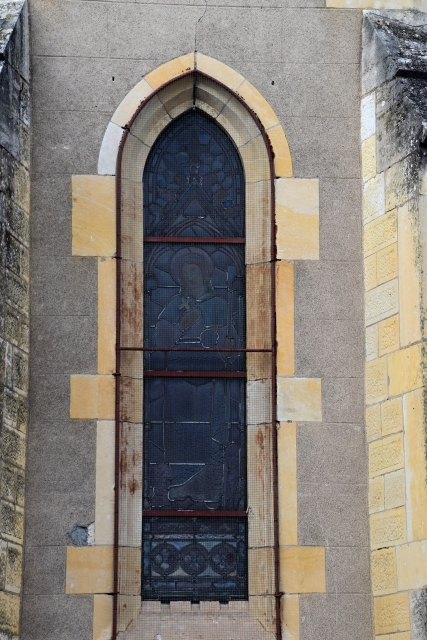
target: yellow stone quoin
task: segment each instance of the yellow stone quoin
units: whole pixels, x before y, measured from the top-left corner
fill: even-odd
[[[72,175],[72,254],[79,256],[113,256],[116,251],[116,214],[115,191],[115,178],[108,176]]]
[[[277,238],[277,254],[280,259],[287,260],[319,260],[319,183],[317,179],[278,179],[276,183],[276,210]]]
[[[288,594],[297,593],[322,593],[326,592],[326,555],[324,547],[305,547],[292,546],[292,547],[279,547],[280,569],[280,580],[281,590]]]
[[[105,594],[112,593],[113,589],[113,560],[114,550],[113,546],[86,546],[84,547],[67,547],[66,572],[66,593],[71,594]]]

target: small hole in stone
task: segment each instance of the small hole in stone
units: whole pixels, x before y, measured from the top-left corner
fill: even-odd
[[[275,83],[275,82],[273,79],[271,82],[271,85],[274,85]]]
[[[113,81],[115,81],[115,77],[113,75],[112,80]]]

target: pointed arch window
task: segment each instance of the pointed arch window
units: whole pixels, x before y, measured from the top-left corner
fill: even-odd
[[[245,178],[239,153],[227,133],[209,116],[195,108],[174,120],[160,135],[151,149],[143,173],[144,249],[144,374],[143,545],[142,599],[166,600],[243,600],[248,596],[247,575],[246,390],[245,251]]]

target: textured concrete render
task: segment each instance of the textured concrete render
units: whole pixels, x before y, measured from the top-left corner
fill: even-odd
[[[326,546],[326,594],[300,595],[300,640],[339,638],[367,640],[373,636],[368,576],[367,456],[363,439],[363,378],[364,356],[359,111],[360,11],[325,10],[319,0],[259,3],[209,7],[197,27],[197,50],[231,66],[258,88],[279,117],[290,145],[295,177],[320,179],[320,261],[295,263],[295,322],[296,378],[322,378],[323,422],[297,425],[299,546]],[[65,595],[64,547],[72,545],[68,534],[76,524],[86,526],[95,520],[95,422],[69,420],[69,374],[96,374],[96,259],[71,257],[71,175],[96,174],[98,156],[105,129],[119,103],[144,74],[163,63],[194,49],[196,23],[206,6],[192,3],[62,2],[60,6],[44,0],[31,1],[34,84],[33,183],[31,228],[33,248],[31,387],[26,534],[29,546],[21,640],[84,640],[92,638],[92,596]],[[45,572],[37,572],[35,547],[40,547],[53,576],[49,592],[45,592]]]

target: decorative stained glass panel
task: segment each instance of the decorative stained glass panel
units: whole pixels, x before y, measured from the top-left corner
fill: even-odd
[[[244,176],[239,154],[225,131],[203,112],[192,110],[172,122],[158,138],[149,155],[144,173],[144,446],[143,487],[143,557],[142,598],[160,600],[226,600],[247,598],[246,438],[245,321]]]

